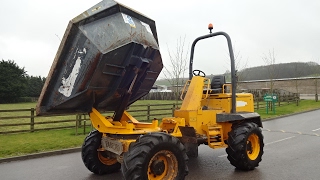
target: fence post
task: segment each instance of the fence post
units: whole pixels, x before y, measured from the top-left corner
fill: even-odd
[[[255,109],[259,110],[259,105],[260,103],[258,98],[256,102],[257,105],[256,106],[257,108]]]
[[[80,129],[81,125],[82,115],[81,114],[77,114],[78,118],[77,117],[78,121],[78,126]]]
[[[86,120],[84,120],[83,123],[83,133],[85,136],[86,132]]]
[[[174,103],[173,102],[172,113],[172,117],[174,117],[174,112],[176,108],[176,104]]]
[[[149,123],[150,119],[150,104],[148,104],[147,107],[147,120]]]
[[[78,135],[78,127],[79,119],[79,115],[77,113],[76,118],[76,128],[75,126],[76,130],[75,135]]]
[[[33,132],[34,132],[34,110],[36,109],[32,108],[31,109],[30,125],[30,131]]]

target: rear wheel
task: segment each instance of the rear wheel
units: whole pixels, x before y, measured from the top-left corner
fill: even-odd
[[[184,147],[182,143],[176,138],[167,134],[163,133],[154,133],[152,134],[148,134],[141,137],[134,143],[131,144],[129,150],[124,155],[124,161],[122,165],[122,171],[123,175],[126,180],[160,180],[164,179],[168,180],[179,179],[184,179],[188,172],[187,164],[188,158]]]
[[[261,130],[256,123],[249,122],[238,124],[232,126],[232,131],[228,133],[228,142],[227,140],[228,146],[226,150],[228,155],[228,159],[232,165],[241,170],[252,170],[259,165],[259,163],[262,159],[264,143],[263,142],[263,136]]]
[[[82,146],[82,159],[86,167],[92,172],[96,174],[106,174],[114,172],[119,170],[121,166],[121,165],[117,160],[116,158],[111,158],[109,157],[107,152],[105,151],[98,151],[98,150],[101,146],[101,142],[102,134],[96,130],[91,132],[90,133],[86,138]]]

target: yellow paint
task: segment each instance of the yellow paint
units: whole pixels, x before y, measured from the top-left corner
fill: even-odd
[[[101,163],[102,163],[108,166],[112,165],[118,162],[116,158],[108,158],[103,156],[101,151],[98,151],[98,157]]]
[[[185,120],[184,118],[168,117],[167,118],[163,118],[162,123],[161,121],[160,127],[163,131],[167,132],[176,137],[182,137],[182,135],[179,129],[179,125],[180,126],[184,127],[186,124],[185,125]]]
[[[220,148],[228,146],[223,142],[228,139],[228,134],[231,130],[232,123],[228,122],[216,122],[216,115],[220,113],[230,113],[231,109],[231,93],[224,90],[220,93],[213,94],[210,88],[210,80],[206,78],[198,76],[194,76],[192,80],[187,82],[185,86],[182,94],[185,94],[182,104],[180,109],[174,111],[174,117],[169,117],[163,118],[160,125],[158,125],[158,120],[155,120],[151,123],[141,123],[127,112],[124,113],[119,121],[115,121],[111,118],[106,118],[99,113],[96,109],[93,109],[90,115],[91,120],[94,127],[105,135],[110,134],[144,134],[152,132],[164,132],[176,137],[183,137],[179,127],[184,127],[186,126],[194,128],[198,136],[207,137],[208,145],[212,148]],[[248,93],[240,93],[236,95],[237,106],[236,111],[254,112],[253,95]],[[118,139],[123,145],[124,153],[128,150],[130,144],[136,140],[132,139],[126,140],[122,139]],[[253,159],[257,155],[256,147],[253,147],[254,153],[248,151],[248,156]],[[248,141],[257,142],[256,136],[250,137]],[[231,85],[224,85],[224,86],[231,90]]]
[[[151,180],[164,180],[162,179],[171,180],[176,179],[176,178],[178,174],[178,161],[175,155],[170,151],[165,150],[161,150],[151,157],[151,158],[148,165],[148,173],[147,171],[148,179]],[[163,171],[159,174],[154,174],[152,170],[153,167],[152,166],[153,163],[159,162],[159,161],[163,163],[164,167]]]
[[[136,139],[129,139],[123,140],[125,139],[119,139],[119,140],[123,145],[123,151],[126,152],[129,150],[129,147],[131,143],[136,141]]]
[[[181,106],[180,110],[198,110],[198,109],[200,105],[203,93],[204,79],[205,79],[204,77],[196,76],[194,77],[193,77],[188,88],[188,90],[184,99]]]
[[[158,126],[158,120],[153,120],[153,122],[151,123],[140,123],[129,114],[126,111],[123,115],[120,121],[113,121],[112,119],[108,118],[108,119],[103,116],[94,108],[93,108],[91,114],[90,112],[90,117],[93,127],[102,133],[119,134],[144,134],[152,132],[160,132],[161,130]]]
[[[256,134],[252,134],[248,137],[247,146],[250,146],[249,148],[250,148],[249,150],[248,147],[247,148],[247,154],[250,160],[256,160],[256,159],[258,156],[260,152],[260,145],[259,138]]]

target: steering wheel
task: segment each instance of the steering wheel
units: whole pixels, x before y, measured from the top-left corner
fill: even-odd
[[[193,70],[193,75],[198,76],[205,77],[206,76],[204,72],[200,70]]]

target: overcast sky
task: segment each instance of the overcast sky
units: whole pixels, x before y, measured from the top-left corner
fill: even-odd
[[[169,65],[168,50],[174,51],[178,37],[186,37],[186,51],[190,51],[190,47],[194,39],[208,33],[207,24],[212,23],[214,27],[213,31],[226,31],[231,37],[236,54],[239,53],[242,58],[239,67],[250,67],[266,64],[261,58],[270,51],[274,50],[277,63],[295,62],[300,61],[304,62],[313,61],[320,63],[320,1],[315,0],[304,1],[300,0],[268,0],[263,1],[249,0],[236,1],[226,0],[207,0],[195,1],[177,0],[173,1],[165,0],[152,1],[148,0],[118,0],[122,3],[148,16],[156,22],[160,48],[164,65]],[[69,20],[96,4],[101,0],[56,0],[52,1],[36,0],[0,0],[0,59],[13,60],[21,67],[25,67],[27,74],[35,76],[47,76],[53,60]],[[200,69],[209,74],[222,74],[229,68],[229,64],[226,42],[224,38],[213,38],[202,42],[196,47],[194,63],[194,69]]]

